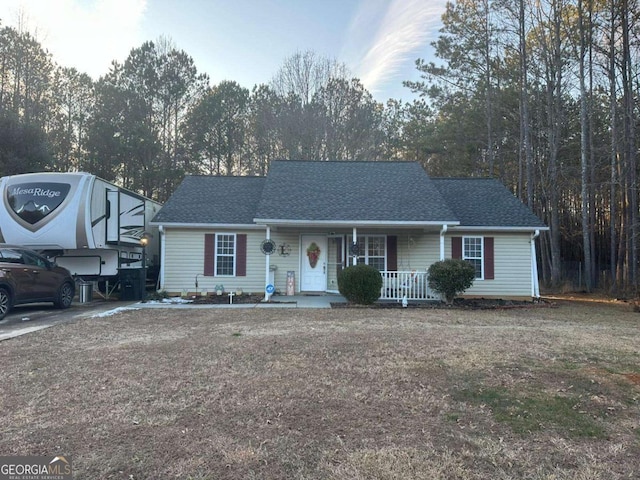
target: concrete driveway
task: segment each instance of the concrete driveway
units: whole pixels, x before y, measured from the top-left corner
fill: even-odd
[[[102,313],[124,307],[141,308],[187,308],[191,309],[206,308],[331,308],[331,303],[336,302],[343,303],[347,301],[341,295],[300,295],[288,297],[279,297],[272,303],[220,305],[196,305],[179,303],[175,305],[161,302],[151,302],[145,303],[96,299],[87,303],[80,303],[75,301],[69,309],[63,310],[56,308],[50,303],[44,303],[16,306],[0,323],[0,341],[12,338],[63,323],[70,322],[80,318],[96,316]]]
[[[0,323],[0,341],[5,340],[59,324],[73,321],[77,319],[93,315],[120,307],[130,305],[134,302],[126,302],[98,300],[86,303],[80,303],[74,302],[69,309],[58,309],[50,303],[42,303],[16,306]]]

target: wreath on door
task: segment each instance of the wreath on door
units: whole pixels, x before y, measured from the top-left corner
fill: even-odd
[[[312,242],[309,246],[306,251],[308,257],[309,263],[312,269],[316,267],[318,259],[320,255],[321,251],[318,245],[314,242]]]

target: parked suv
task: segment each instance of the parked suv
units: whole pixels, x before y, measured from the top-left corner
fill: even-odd
[[[0,244],[0,321],[4,318],[14,305],[39,302],[53,302],[58,308],[67,308],[71,305],[75,292],[75,282],[68,270],[57,265],[34,251],[18,246]]]

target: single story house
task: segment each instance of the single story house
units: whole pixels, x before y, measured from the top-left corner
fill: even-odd
[[[267,177],[187,176],[152,221],[161,231],[161,253],[160,289],[171,295],[206,291],[210,293],[222,287],[228,292],[238,290],[264,294],[270,284],[282,294],[338,292],[338,274],[347,264],[364,263],[376,267],[384,278],[381,299],[403,298],[425,300],[438,298],[427,286],[427,268],[434,262],[449,258],[464,258],[475,265],[476,279],[466,295],[486,298],[529,299],[539,296],[535,239],[547,226],[497,180],[482,178],[430,178],[417,162],[367,162],[273,161]]]

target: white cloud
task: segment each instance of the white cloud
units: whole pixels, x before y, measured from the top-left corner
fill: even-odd
[[[147,0],[1,0],[0,5],[0,16],[5,26],[19,27],[34,34],[43,47],[50,51],[58,64],[68,67],[73,67],[96,78],[106,73],[112,60],[124,60],[131,49],[141,44],[140,26],[147,6]]]
[[[413,64],[419,50],[429,43],[441,22],[441,16],[444,10],[445,0],[392,0],[379,20],[378,28],[370,22],[376,17],[372,12],[362,11],[355,18],[351,29],[352,35],[355,30],[370,31],[374,28],[374,35],[362,57],[357,68],[357,74],[366,88],[373,92],[377,91],[382,85],[398,76],[407,63]],[[365,0],[362,7],[369,8],[373,5],[379,7],[380,3],[371,3]]]

